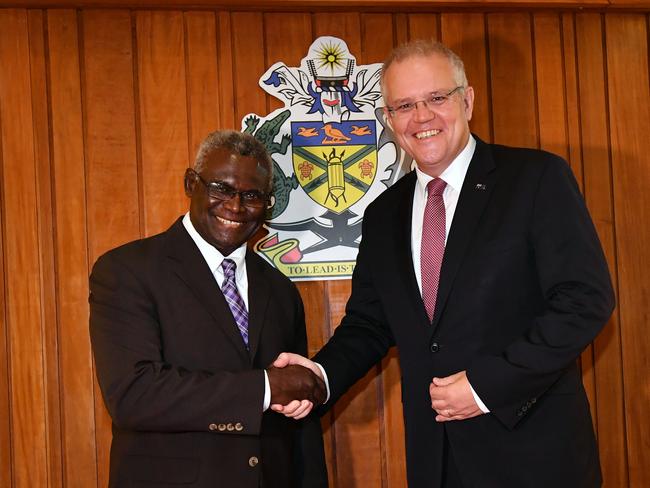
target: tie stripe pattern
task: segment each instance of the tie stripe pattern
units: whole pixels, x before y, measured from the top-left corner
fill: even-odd
[[[444,253],[446,226],[445,207],[443,197],[443,192],[446,186],[446,182],[436,177],[427,184],[428,195],[424,213],[422,232],[420,266],[421,270],[422,296],[429,320],[433,320],[436,303],[440,273]]]
[[[248,346],[248,312],[241,296],[237,288],[235,279],[236,269],[236,263],[230,259],[224,259],[221,265],[224,272],[225,279],[222,285],[222,291],[231,311],[242,337],[247,348]]]

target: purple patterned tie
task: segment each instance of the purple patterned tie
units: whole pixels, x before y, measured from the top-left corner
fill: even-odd
[[[237,288],[235,279],[236,265],[234,261],[230,259],[224,259],[221,265],[224,271],[225,279],[222,285],[222,291],[227,302],[230,308],[241,335],[246,346],[248,349],[248,313],[243,300]]]
[[[429,320],[432,321],[435,309],[440,273],[445,246],[446,226],[445,207],[442,195],[446,185],[446,181],[436,178],[428,183],[427,187],[428,193],[423,222],[421,246],[421,263],[422,296]]]

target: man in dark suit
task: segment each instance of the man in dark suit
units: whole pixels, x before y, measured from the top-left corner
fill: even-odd
[[[590,414],[576,359],[604,326],[615,304],[607,266],[596,233],[569,167],[561,158],[543,151],[486,144],[469,132],[474,94],[467,82],[462,61],[442,44],[418,41],[395,50],[384,64],[382,83],[386,115],[399,145],[416,160],[418,166],[375,200],[365,211],[362,239],[345,316],[331,339],[314,358],[328,379],[329,406],[386,354],[390,346],[397,344],[400,358],[409,486],[413,488],[588,488],[601,486],[599,461]],[[271,407],[297,419],[309,411],[309,405],[293,403]],[[283,354],[275,365],[300,364],[319,370],[314,364],[293,354]]]
[[[168,487],[180,485],[199,488],[326,487],[327,483],[319,418],[309,418],[297,423],[268,409],[270,402],[286,402],[297,397],[319,404],[326,394],[322,380],[301,365],[290,371],[266,367],[284,350],[306,354],[306,334],[302,301],[293,283],[245,247],[263,222],[271,189],[272,163],[262,144],[251,136],[228,130],[210,134],[200,146],[194,168],[186,171],[184,182],[186,195],[191,199],[190,211],[163,233],[118,247],[99,258],[90,277],[90,330],[99,384],[113,424],[109,486],[114,487]]]

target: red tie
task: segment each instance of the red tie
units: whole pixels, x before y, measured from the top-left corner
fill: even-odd
[[[446,228],[444,199],[442,195],[447,182],[443,180],[436,178],[429,182],[427,186],[428,194],[427,201],[424,213],[421,246],[421,267],[422,297],[430,321],[432,321],[435,309],[441,266],[444,253]]]

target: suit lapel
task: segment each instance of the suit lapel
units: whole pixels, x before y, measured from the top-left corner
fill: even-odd
[[[263,264],[257,256],[250,251],[247,251],[246,258],[246,264],[248,279],[249,324],[249,341],[250,359],[254,358],[258,348],[262,329],[265,322],[266,310],[270,296],[269,281],[264,278]]]
[[[208,265],[195,244],[183,226],[182,219],[178,219],[174,225],[167,231],[167,249],[168,263],[172,270],[197,298],[201,306],[205,308],[214,319],[217,326],[221,327],[238,352],[248,361],[250,360],[243,341],[228,305]]]
[[[489,146],[476,137],[476,148],[465,177],[447,241],[441,270],[436,307],[432,323],[434,332],[438,325],[457,272],[462,262],[481,216],[493,190],[496,180],[495,166]]]
[[[417,282],[416,272],[413,266],[411,243],[412,223],[413,197],[417,178],[415,170],[404,177],[410,179],[404,184],[403,192],[399,199],[397,214],[398,223],[395,227],[395,245],[399,272],[397,276],[401,277],[404,287],[400,287],[405,293],[411,303],[412,310],[415,310],[418,317],[424,323],[428,324],[429,322],[426,311]]]

